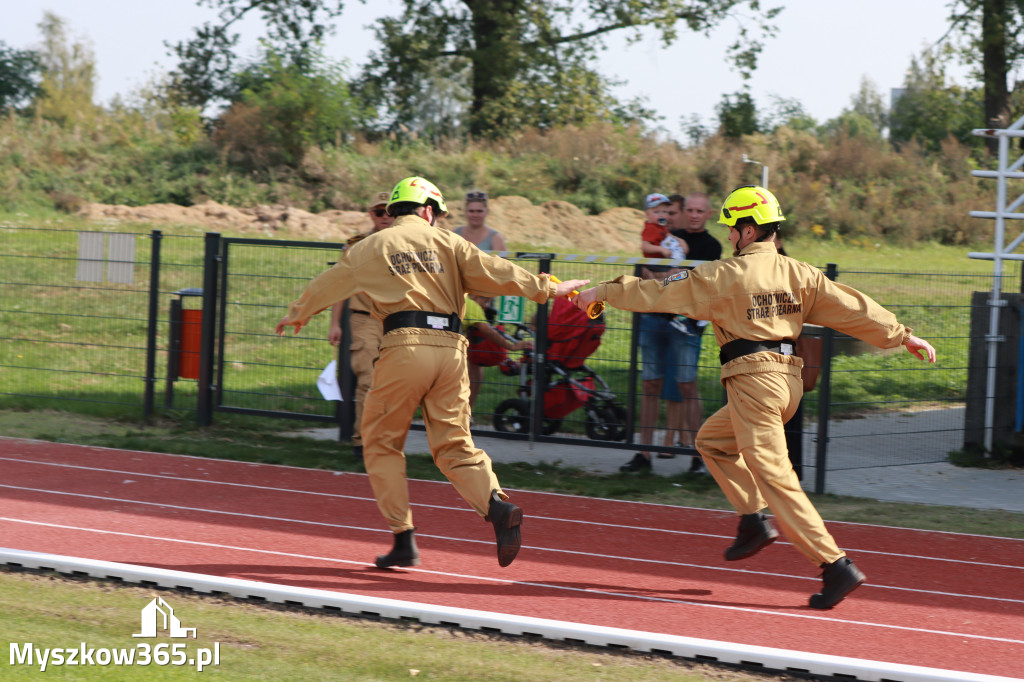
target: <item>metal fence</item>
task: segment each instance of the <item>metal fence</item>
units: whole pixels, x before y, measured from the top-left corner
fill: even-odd
[[[167,308],[160,305],[180,284],[202,275],[201,239],[178,236],[165,239],[158,230],[148,234],[1,227],[0,236],[0,406],[15,409],[61,409],[113,416],[136,415],[153,412],[158,374],[155,364],[159,352],[166,353],[169,325]]]
[[[15,409],[55,409],[121,417],[144,417],[160,411],[195,413],[200,423],[209,423],[217,411],[342,423],[351,412],[321,398],[316,380],[337,351],[327,343],[329,314],[317,315],[298,337],[276,338],[272,328],[308,280],[337,260],[342,244],[261,239],[228,239],[215,234],[173,235],[0,227],[0,342],[0,407]],[[904,273],[893,271],[844,271],[833,268],[830,275],[874,297],[938,348],[941,362],[933,367],[907,359],[905,353],[879,352],[846,337],[827,339],[820,381],[805,398],[801,431],[805,461],[821,470],[938,461],[963,444],[964,408],[969,374],[986,369],[969,364],[971,344],[984,340],[985,330],[971,331],[972,292],[992,290],[992,275],[965,273]],[[640,398],[635,314],[609,308],[600,347],[585,363],[606,386],[622,428],[612,433],[593,428],[593,415],[581,408],[554,419],[545,415],[540,382],[557,386],[561,379],[543,366],[548,307],[526,302],[524,319],[537,315],[537,348],[531,370],[508,375],[490,366],[474,413],[476,430],[490,429],[510,398],[527,400],[527,419],[505,423],[507,437],[549,441],[587,442],[594,446],[637,450],[635,430]],[[634,272],[641,259],[534,254],[503,254],[531,270],[599,281]],[[846,450],[841,439],[863,437],[833,425],[868,416],[873,419],[872,435],[888,436],[892,446],[860,456],[829,459],[831,449]],[[708,332],[699,363],[698,384],[706,415],[724,403],[715,343]],[[1003,289],[1015,289],[1020,279],[1019,268],[1003,273]],[[929,412],[929,439],[920,438],[922,422],[907,417]],[[652,451],[687,452],[654,445]]]

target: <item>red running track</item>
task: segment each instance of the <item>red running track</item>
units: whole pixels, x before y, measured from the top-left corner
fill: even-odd
[[[732,564],[721,558],[735,531],[735,515],[726,512],[510,490],[514,501],[524,509],[523,547],[514,565],[502,570],[497,564],[491,527],[471,511],[449,483],[410,481],[422,566],[385,572],[372,567],[372,558],[390,548],[391,536],[377,510],[366,475],[0,438],[0,545],[9,548],[378,597],[979,674],[1019,677],[1024,657],[1024,540],[830,522],[838,542],[868,575],[868,582],[832,611],[814,611],[805,604],[820,585],[819,572],[789,545],[779,541],[753,558]]]

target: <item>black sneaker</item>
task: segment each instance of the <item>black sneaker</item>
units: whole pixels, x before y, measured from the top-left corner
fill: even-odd
[[[512,563],[521,547],[521,534],[522,510],[514,504],[502,500],[496,491],[493,491],[488,513],[485,519],[493,524],[496,538],[498,563],[502,567],[506,567]]]
[[[767,517],[762,513],[758,512],[753,514],[741,515],[736,540],[725,552],[725,560],[730,561],[736,561],[752,556],[775,541],[779,534],[771,524]]]
[[[390,553],[376,557],[375,565],[379,568],[404,567],[416,566],[420,564],[417,547],[414,538],[414,530],[411,529],[394,535],[394,546]]]
[[[707,473],[707,470],[703,461],[702,457],[696,456],[692,457],[690,466],[688,470],[689,473]]]
[[[851,592],[866,581],[866,576],[859,570],[849,558],[844,557],[832,563],[820,565],[823,570],[822,577],[824,585],[822,591],[811,596],[809,602],[809,607],[817,609],[830,609],[841,601]]]
[[[640,453],[636,453],[631,461],[619,468],[620,472],[647,472],[651,471],[652,466],[649,458]]]

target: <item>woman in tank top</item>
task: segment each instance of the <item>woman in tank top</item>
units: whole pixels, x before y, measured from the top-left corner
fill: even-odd
[[[466,224],[455,228],[453,231],[485,251],[506,251],[506,245],[501,233],[489,227],[485,223],[488,210],[486,193],[481,191],[474,191],[466,194],[465,202]]]

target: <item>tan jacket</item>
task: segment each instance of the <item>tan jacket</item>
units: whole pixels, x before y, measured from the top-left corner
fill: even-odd
[[[337,264],[312,280],[300,298],[291,304],[285,324],[300,320],[304,325],[309,318],[336,302],[363,291],[370,295],[370,314],[381,320],[393,313],[416,310],[463,316],[466,292],[488,295],[521,295],[541,304],[556,294],[557,286],[547,274],[535,275],[505,259],[487,254],[468,241],[444,228],[431,225],[417,216],[401,216],[393,225],[365,238],[347,250]],[[399,329],[386,335],[382,346],[417,344],[454,346],[466,344],[464,336],[443,330]]]
[[[372,309],[371,298],[363,292],[356,294],[348,301],[350,310],[370,313]],[[346,248],[349,249],[375,232],[367,232],[369,233],[358,234],[348,240]]]
[[[817,268],[779,254],[773,243],[756,242],[745,247],[738,256],[705,263],[662,280],[641,280],[635,277],[623,276],[599,285],[597,300],[606,300],[615,307],[640,312],[671,312],[712,322],[719,347],[735,339],[770,341],[799,338],[804,323],[823,325],[856,337],[881,348],[892,348],[903,344],[912,332],[869,297],[847,286],[830,280]],[[722,377],[761,371],[781,371],[798,375],[802,362],[797,358],[762,352],[736,358],[722,367]]]

